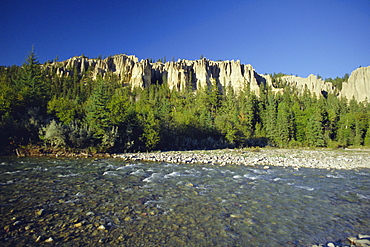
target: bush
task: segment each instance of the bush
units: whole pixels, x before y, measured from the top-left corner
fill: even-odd
[[[336,149],[340,148],[343,146],[337,141],[333,141],[329,140],[327,143],[327,147],[329,148]]]
[[[68,127],[68,143],[70,147],[75,148],[83,148],[90,147],[93,143],[94,142],[93,133],[89,126],[86,124],[80,124],[77,122],[72,122]]]
[[[54,147],[62,147],[66,145],[66,141],[65,134],[66,132],[64,127],[63,124],[59,123],[59,124],[54,120],[52,120],[49,125],[45,126],[47,127],[42,127],[40,131],[40,139],[41,139],[46,143],[44,144],[50,145]]]

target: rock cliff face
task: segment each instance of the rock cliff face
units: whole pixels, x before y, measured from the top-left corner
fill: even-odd
[[[348,77],[348,82],[344,82],[340,94],[341,97],[345,97],[349,100],[353,98],[353,96],[355,100],[360,101],[370,100],[370,66],[366,67],[363,67],[359,68],[352,72],[349,78]]]
[[[187,60],[180,60],[176,62],[169,62],[164,64],[158,63],[153,64],[152,69],[152,83],[161,82],[166,82],[170,89],[175,89],[180,91],[185,89],[187,85],[191,86],[194,90],[207,87],[215,81],[220,91],[224,90],[228,86],[232,86],[235,91],[239,91],[249,84],[252,92],[259,93],[259,85],[266,82],[263,77],[256,77],[255,72],[252,66],[240,64],[240,61],[212,61],[205,59],[191,61]]]
[[[312,74],[307,77],[308,78],[303,78],[295,76],[289,75],[281,77],[281,80],[288,84],[289,85],[294,87],[299,90],[297,91],[300,92],[304,92],[305,88],[307,88],[313,95],[313,93],[317,96],[319,96],[326,93],[334,93],[335,88],[333,86],[331,82],[326,82],[321,79],[317,78],[318,77]]]
[[[190,86],[194,90],[205,88],[213,83],[216,83],[220,92],[224,91],[226,87],[231,86],[237,93],[248,85],[251,91],[259,95],[261,85],[271,86],[273,91],[277,93],[282,91],[282,89],[274,87],[271,76],[258,74],[251,65],[240,64],[240,61],[213,61],[205,59],[195,60],[181,60],[164,63],[159,62],[150,64],[149,60],[143,60],[139,61],[138,58],[132,55],[124,55],[120,54],[103,59],[89,59],[83,56],[73,58],[60,62],[56,62],[46,65],[47,69],[54,68],[58,76],[70,76],[75,73],[82,74],[86,74],[94,79],[99,75],[104,77],[108,72],[118,76],[123,84],[131,85],[131,87],[146,87],[152,84],[159,84],[166,83],[170,89],[181,91]],[[353,72],[348,81],[348,83],[344,83],[340,96],[350,99],[354,96],[357,101],[364,101],[370,95],[370,66],[365,68],[360,68]],[[326,82],[311,74],[309,77],[305,78],[294,76],[284,76],[280,78],[284,83],[297,88],[302,93],[306,88],[318,96],[327,93],[338,93],[338,91],[330,82]]]

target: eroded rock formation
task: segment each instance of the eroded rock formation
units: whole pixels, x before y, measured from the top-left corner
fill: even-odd
[[[70,76],[76,73],[90,75],[94,80],[99,75],[104,77],[107,73],[111,73],[115,75],[120,79],[122,83],[136,87],[146,87],[152,84],[159,84],[166,83],[170,89],[181,91],[188,87],[194,90],[205,88],[215,82],[221,93],[226,87],[231,86],[237,93],[248,85],[251,91],[259,95],[260,91],[261,85],[266,85],[271,87],[274,92],[281,92],[283,89],[275,87],[273,83],[270,75],[262,75],[257,73],[251,65],[240,64],[240,61],[212,61],[204,58],[199,60],[181,60],[164,63],[159,62],[151,63],[147,60],[143,60],[139,61],[138,58],[132,55],[125,55],[121,54],[102,59],[89,59],[83,56],[76,57],[60,62],[56,62],[46,65],[47,68],[52,68],[56,69],[56,74],[60,76]],[[286,84],[295,87],[301,93],[307,88],[310,92],[320,96],[329,93],[336,93],[343,97],[350,99],[353,97],[359,101],[363,101],[370,96],[370,67],[360,68],[354,71],[347,82],[343,83],[343,89],[340,91],[334,87],[331,82],[326,82],[313,75],[303,78],[295,76],[284,76],[279,79]]]
[[[370,66],[366,67],[361,67],[352,72],[349,78],[348,77],[348,82],[344,82],[340,94],[341,97],[345,97],[349,100],[353,98],[358,101],[362,101],[369,100],[370,98]]]
[[[299,77],[291,75],[284,76],[280,78],[283,81],[289,85],[295,87],[298,91],[299,92],[304,92],[305,88],[307,88],[313,95],[313,93],[317,96],[319,96],[326,93],[333,93],[335,92],[335,88],[333,86],[331,82],[326,82],[321,79],[317,78],[318,77],[312,74],[305,78]]]

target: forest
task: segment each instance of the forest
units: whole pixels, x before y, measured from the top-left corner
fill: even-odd
[[[353,146],[370,146],[370,103],[340,98],[331,94],[318,97],[307,90],[301,94],[283,84],[283,93],[272,93],[272,89],[261,85],[260,95],[254,95],[246,85],[243,91],[237,93],[230,87],[224,89],[224,93],[220,95],[216,82],[195,92],[190,88],[180,92],[168,88],[166,84],[152,85],[144,89],[123,86],[119,78],[112,73],[93,80],[88,71],[83,74],[74,73],[70,76],[57,76],[56,71],[43,69],[35,53],[31,51],[22,66],[0,67],[0,147],[3,152],[11,152],[17,148],[36,146],[52,149],[62,149],[71,151],[84,150],[91,152],[142,152],[160,150],[182,150],[228,148],[239,148],[255,146],[269,146],[285,148],[308,147],[324,147],[335,148]],[[339,84],[341,78],[336,78]]]

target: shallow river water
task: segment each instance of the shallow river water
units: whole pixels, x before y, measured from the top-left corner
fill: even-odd
[[[228,166],[224,167],[200,164],[180,164],[145,162],[130,162],[114,159],[23,158],[12,157],[8,158],[1,157],[0,162],[0,246],[46,245],[81,246],[110,245],[115,246],[310,246],[316,243],[325,243],[329,241],[338,241],[357,234],[368,234],[370,227],[370,169],[350,170],[295,169],[271,166],[268,170],[262,167]]]

